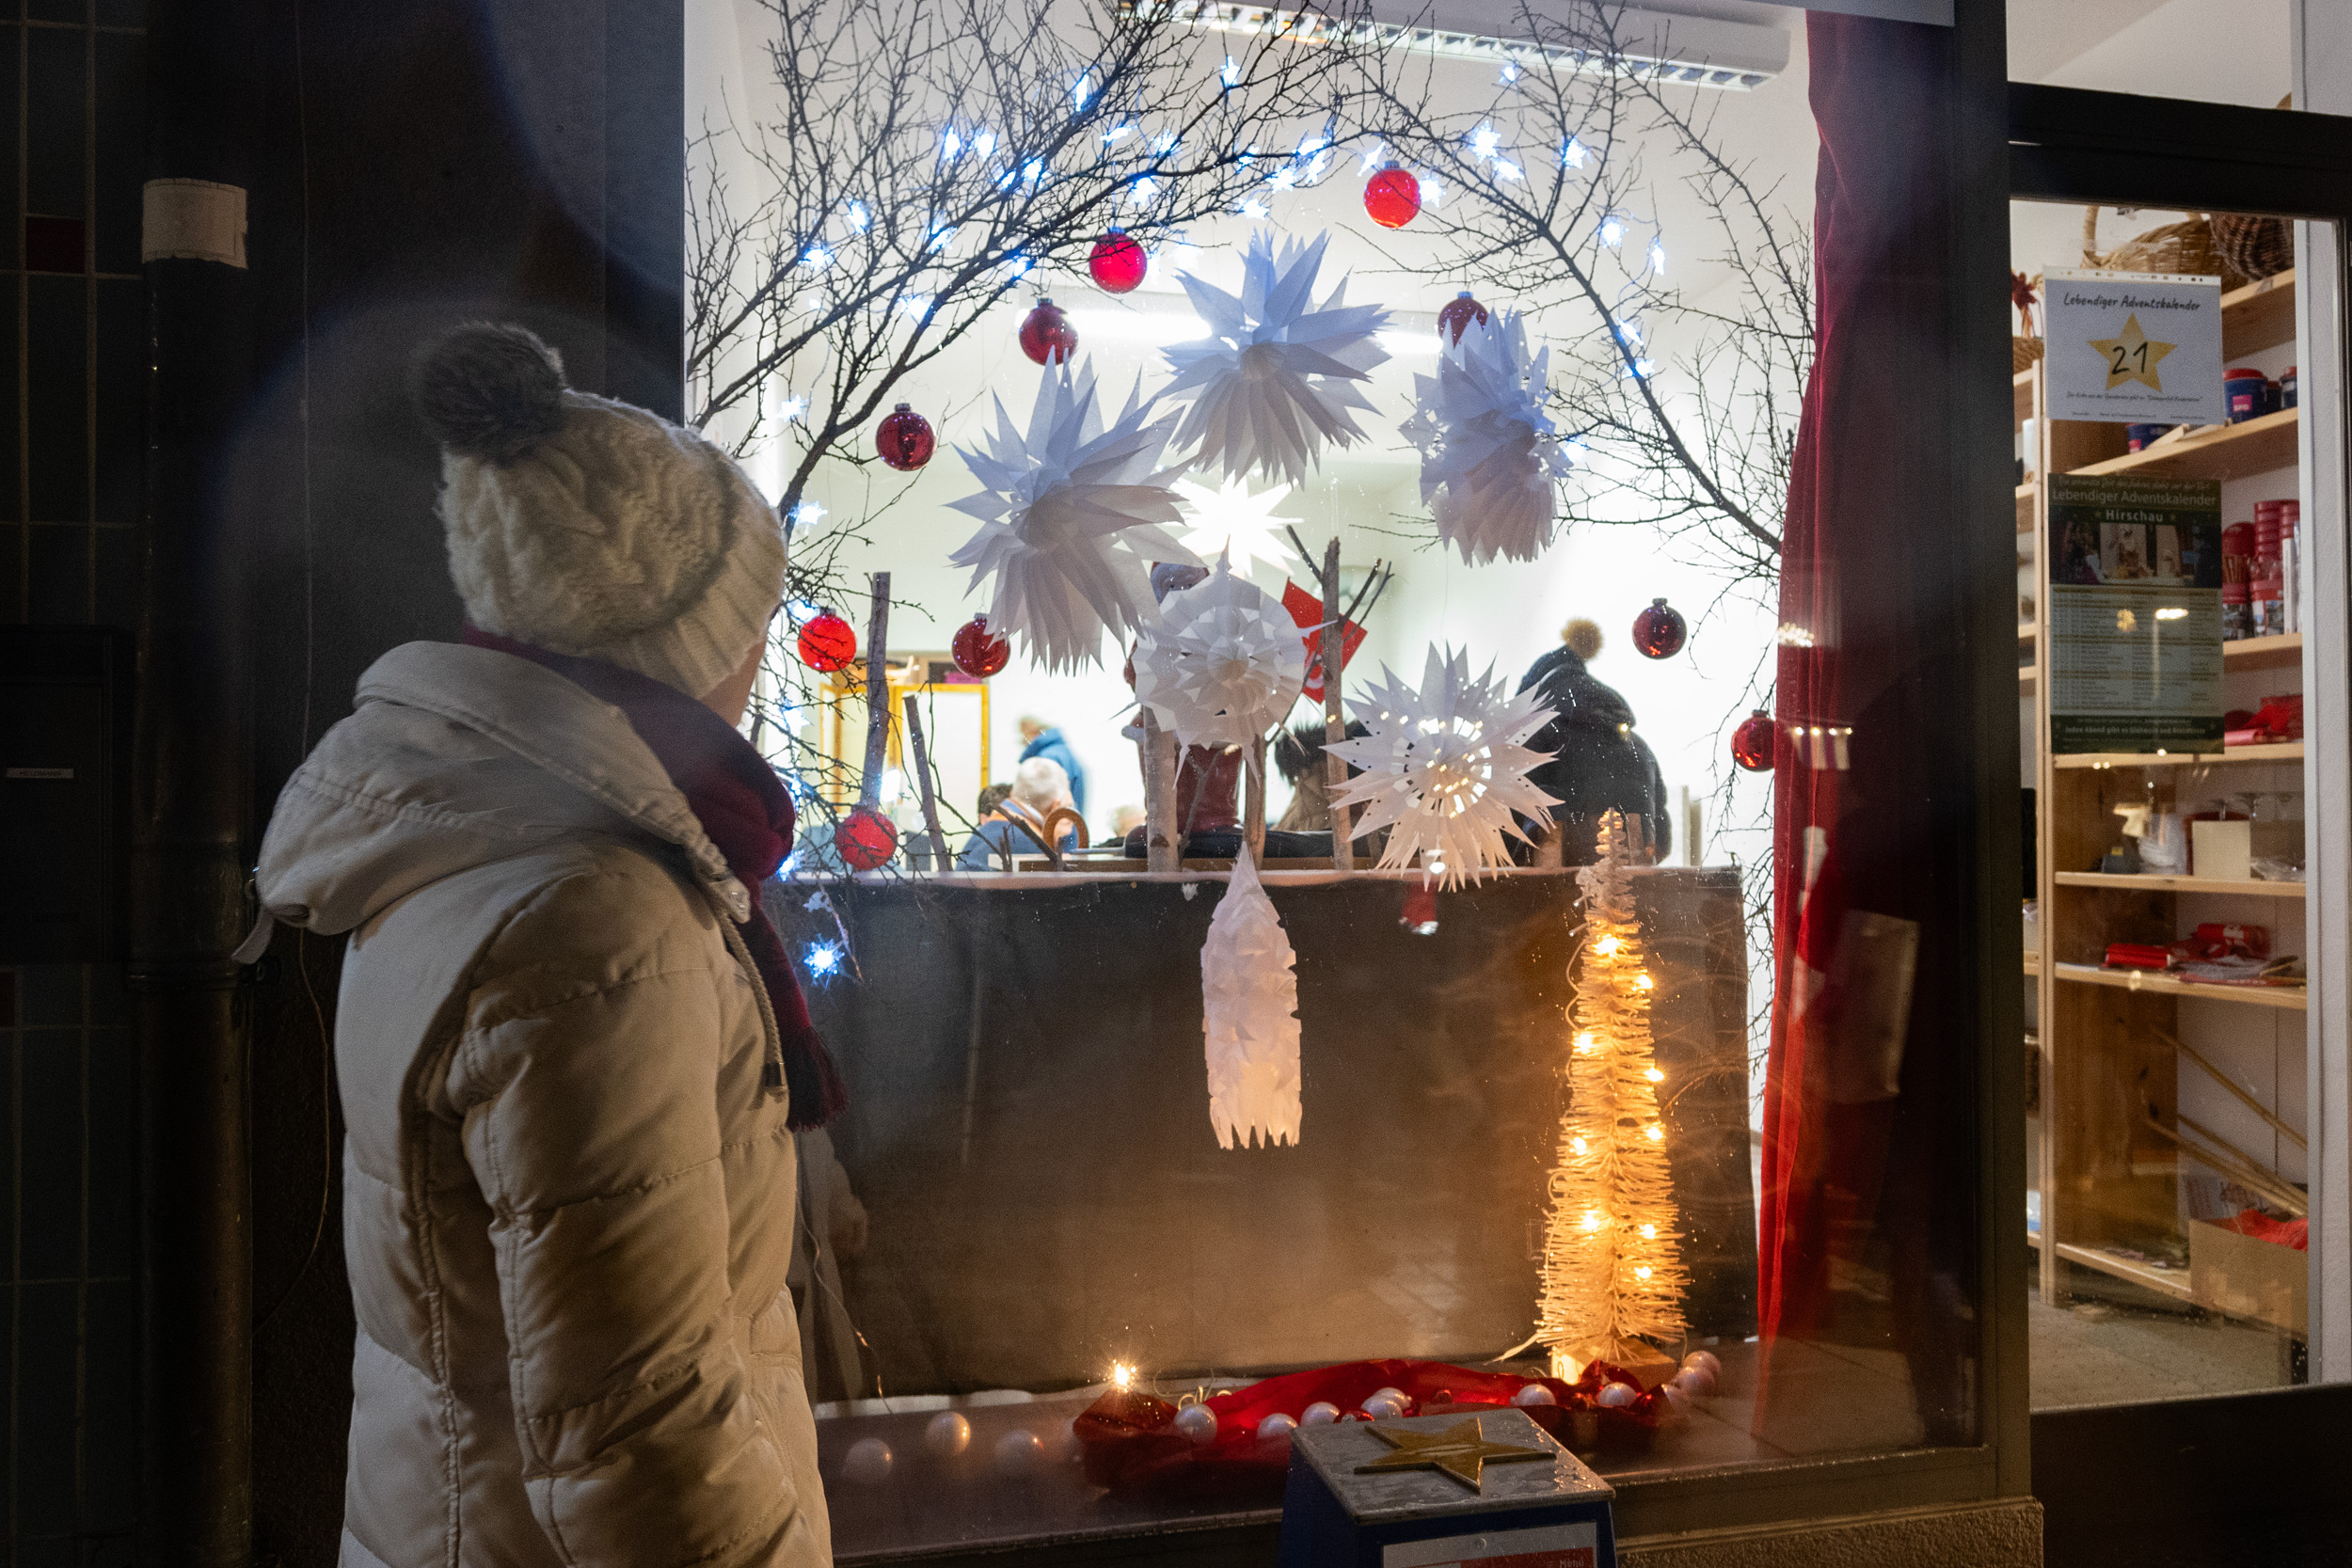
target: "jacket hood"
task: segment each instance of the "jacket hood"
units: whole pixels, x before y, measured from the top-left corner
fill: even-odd
[[[275,919],[330,935],[349,931],[428,882],[565,837],[590,832],[644,838],[677,847],[696,879],[739,924],[750,916],[750,898],[657,758],[619,710],[542,666],[489,648],[415,641],[385,653],[359,679],[353,715],[332,728],[282,790],[263,841],[256,878],[263,911]]]

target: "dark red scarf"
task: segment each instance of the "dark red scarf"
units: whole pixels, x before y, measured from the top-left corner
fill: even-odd
[[[796,1131],[822,1127],[846,1108],[847,1093],[810,1016],[787,955],[762,905],[761,886],[778,871],[793,842],[794,815],[788,791],[755,747],[715,712],[659,680],[597,660],[560,655],[468,626],[464,642],[521,657],[554,672],[596,697],[619,708],[665,769],[732,872],[751,895],[752,915],[739,929],[764,980],[779,1033],[789,1107],[787,1124]]]

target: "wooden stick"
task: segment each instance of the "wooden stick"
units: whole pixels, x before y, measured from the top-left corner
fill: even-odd
[[[910,756],[917,782],[923,817],[933,847],[934,870],[948,870],[948,853],[946,841],[940,822],[916,693],[908,692],[902,702]]]
[[[2200,1053],[2163,1030],[2153,1029],[2156,1037],[2184,1054],[2299,1149],[2309,1149],[2305,1138],[2266,1108],[2250,1093],[2229,1077]]]
[[[1267,742],[1262,734],[1253,742],[1248,754],[1245,808],[1245,837],[1250,858],[1261,866],[1263,863],[1266,828],[1265,807]]]
[[[2165,1127],[2152,1115],[2145,1120],[2148,1127],[2174,1143],[2193,1159],[2297,1217],[2308,1216],[2308,1199],[2287,1183],[2257,1166],[2242,1163],[2216,1150],[2200,1148],[2172,1129]]]
[[[1179,848],[1176,817],[1176,757],[1173,735],[1161,730],[1148,705],[1141,710],[1146,805],[1147,869],[1152,872],[1172,872],[1179,869]]]
[[[890,573],[871,573],[871,605],[866,653],[866,695],[868,717],[859,801],[861,808],[879,809],[881,784],[886,760],[890,716],[887,701],[887,633]]]
[[[1321,576],[1324,626],[1321,662],[1323,674],[1326,741],[1325,767],[1328,806],[1327,820],[1331,835],[1334,868],[1343,871],[1353,870],[1353,808],[1337,803],[1337,797],[1348,779],[1347,762],[1329,749],[1346,738],[1341,689],[1345,624],[1339,606],[1340,542],[1336,535],[1327,546]]]

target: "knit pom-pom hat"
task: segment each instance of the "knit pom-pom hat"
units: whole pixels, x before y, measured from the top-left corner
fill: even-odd
[[[738,670],[760,640],[780,595],[787,558],[783,531],[774,512],[728,456],[695,432],[670,423],[646,410],[569,388],[555,351],[522,326],[480,323],[458,326],[429,344],[416,362],[413,388],[418,409],[443,447],[440,501],[452,577],[472,625],[560,654],[596,658],[642,673],[698,699]]]

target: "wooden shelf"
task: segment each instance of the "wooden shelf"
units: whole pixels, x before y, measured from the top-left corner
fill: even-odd
[[[2292,341],[2296,335],[2296,275],[2292,269],[2225,293],[2221,302],[2225,363],[2234,361],[2278,344]]]
[[[2014,374],[2012,382],[2012,424],[2019,424],[2031,416],[2034,399],[2034,385],[2040,368],[2038,364]]]
[[[2250,987],[2205,984],[2182,980],[2161,972],[2107,969],[2097,965],[2058,962],[2051,971],[2058,980],[2171,996],[2203,998],[2296,1011],[2307,1010],[2306,987]]]
[[[2229,641],[2221,644],[2225,670],[2301,669],[2303,637],[2299,632]]]
[[[2056,1247],[2057,1257],[2138,1285],[2181,1301],[2192,1300],[2187,1270],[2160,1270],[2096,1249],[2060,1242]]]
[[[2104,753],[2060,753],[2052,758],[2052,767],[2061,769],[2166,767],[2301,761],[2305,751],[2301,741],[2234,747],[2217,752]]]
[[[2060,872],[2054,874],[2058,885],[2135,891],[2260,896],[2302,899],[2306,884],[2249,879],[2202,879],[2182,876]]]
[[[2038,622],[2019,621],[2018,626],[2018,641],[2031,641],[2038,634]]]
[[[2041,1250],[2044,1244],[2042,1236],[2039,1231],[2027,1230],[2026,1237],[2028,1245],[2037,1251]]]
[[[2038,950],[2027,950],[2023,953],[2023,973],[2026,975],[2038,975],[2041,972],[2041,956]]]
[[[2038,499],[2040,488],[2038,482],[2029,481],[2015,487],[2015,532],[2021,536],[2037,533]]]
[[[2175,478],[2234,479],[2293,466],[2297,462],[2296,434],[2300,409],[2285,409],[2234,424],[2203,427],[2143,451],[2073,468],[2070,472],[2086,476],[2128,474]]]
[[[2031,665],[2019,666],[2018,674],[2020,686],[2028,686],[2034,683],[2037,678],[2037,672],[2035,667]]]

